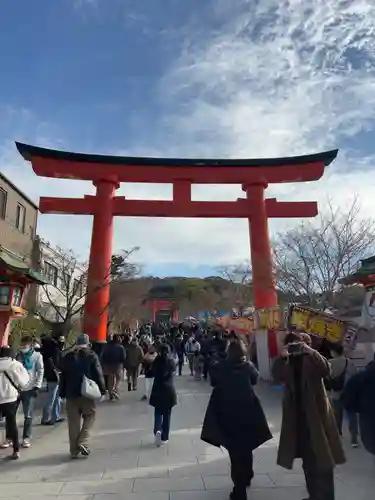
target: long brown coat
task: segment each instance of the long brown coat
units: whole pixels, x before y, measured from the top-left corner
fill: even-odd
[[[311,444],[319,466],[323,469],[332,469],[336,465],[342,464],[346,461],[339,434],[331,405],[324,384],[324,378],[329,377],[330,369],[328,361],[313,349],[307,347],[307,353],[303,355],[302,368],[302,403],[305,409]],[[284,468],[292,469],[294,460],[297,456],[296,429],[295,387],[293,370],[286,358],[278,358],[275,362],[273,368],[273,375],[275,380],[284,384],[283,413],[277,463]]]

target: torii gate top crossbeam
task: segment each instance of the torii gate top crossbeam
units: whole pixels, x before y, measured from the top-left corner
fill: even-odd
[[[328,151],[316,154],[283,158],[257,159],[181,159],[107,156],[67,152],[37,147],[16,142],[17,148],[26,161],[31,161],[34,172],[39,176],[46,177],[96,181],[105,179],[121,182],[173,183],[181,180],[201,184],[245,184],[264,183],[301,182],[317,180],[323,175],[325,167],[331,163],[337,155],[337,150]]]

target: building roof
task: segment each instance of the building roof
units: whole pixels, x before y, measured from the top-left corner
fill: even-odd
[[[183,166],[218,167],[222,166],[251,167],[260,167],[264,166],[275,167],[289,165],[299,165],[323,162],[326,167],[336,158],[338,151],[337,149],[315,154],[288,157],[272,158],[247,159],[215,158],[208,159],[200,158],[163,158],[141,157],[117,156],[79,153],[49,149],[16,142],[16,147],[25,160],[31,161],[33,157],[47,158],[56,160],[76,162],[117,165],[160,166],[166,167]]]
[[[31,268],[25,263],[24,259],[18,255],[4,247],[0,245],[0,262],[12,271],[23,275],[31,279],[29,280],[41,284],[46,283],[46,280],[36,271]]]
[[[371,281],[371,283],[375,283],[375,256],[371,256],[371,257],[361,260],[359,269],[354,273],[339,279],[339,283],[345,285],[357,283],[362,283],[368,285]]]
[[[16,192],[31,205],[37,210],[39,210],[39,208],[37,204],[33,201],[19,188],[11,181],[1,172],[0,173],[0,178],[5,182]]]

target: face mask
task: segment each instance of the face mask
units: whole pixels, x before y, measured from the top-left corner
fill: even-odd
[[[20,352],[24,354],[28,353],[31,349],[31,347],[29,346],[27,347],[22,347],[20,350]]]

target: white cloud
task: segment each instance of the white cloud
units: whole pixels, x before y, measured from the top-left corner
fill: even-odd
[[[318,183],[270,186],[268,196],[276,195],[282,200],[323,200],[328,196],[343,206],[357,192],[367,214],[375,213],[374,183],[375,146],[364,142],[354,150],[360,133],[372,129],[375,116],[375,7],[373,0],[230,0],[206,0],[211,5],[211,15],[217,30],[205,30],[196,18],[187,19],[182,33],[189,33],[183,45],[185,49],[160,82],[159,97],[165,111],[160,120],[161,133],[152,145],[145,137],[144,148],[160,155],[253,157],[284,156],[302,154],[340,147],[339,157]],[[247,221],[202,220],[122,219],[116,221],[115,248],[141,246],[139,258],[147,263],[183,262],[192,265],[199,263],[213,265],[247,258],[249,254]],[[92,190],[89,184],[38,179],[37,184],[29,169],[13,152],[9,161],[9,141],[1,155],[14,174],[13,179],[34,197],[38,194],[79,196]],[[56,216],[42,216],[40,230],[51,241],[76,248],[82,253],[88,251],[90,238],[89,218],[75,218]],[[140,198],[171,198],[171,186],[137,185],[122,186],[119,194]],[[235,199],[242,194],[239,186],[196,186],[193,192],[195,199]],[[271,231],[279,230],[293,222],[279,220],[270,222]],[[50,140],[51,147],[59,147],[58,141]]]

